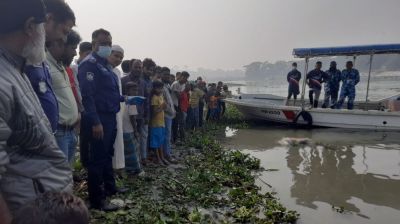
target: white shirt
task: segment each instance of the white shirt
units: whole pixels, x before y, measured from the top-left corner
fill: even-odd
[[[173,103],[177,108],[179,105],[179,97],[176,93],[176,92],[180,93],[184,91],[186,84],[182,84],[178,81],[176,81],[172,84],[171,89],[172,93],[171,95]]]
[[[135,116],[139,114],[138,113],[136,105],[126,105],[128,106],[123,106],[122,110],[121,110],[123,114],[123,119],[122,117],[123,123],[123,132],[126,133],[133,133],[134,131],[134,129],[131,122],[130,117],[131,115]]]

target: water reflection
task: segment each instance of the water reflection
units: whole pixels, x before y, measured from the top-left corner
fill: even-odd
[[[237,129],[229,128],[231,127],[226,127],[225,132],[225,137],[229,138],[234,136],[236,135],[238,130]]]
[[[238,149],[244,149],[261,160],[261,164],[266,168],[279,169],[275,172],[263,172],[262,179],[273,186],[273,190],[278,192],[278,196],[285,205],[300,212],[301,218],[300,223],[320,223],[321,218],[326,223],[399,223],[400,215],[400,133],[364,132],[334,129],[295,130],[282,127],[259,127],[255,129],[238,130],[235,136],[230,137],[227,141],[227,147]],[[283,146],[278,143],[283,137],[294,138],[310,138],[313,144],[306,146],[294,147]],[[347,215],[338,214],[331,209],[331,205],[342,206],[348,211],[352,211],[354,215]]]
[[[365,162],[366,158],[356,158],[359,156],[366,156],[366,147],[363,147],[363,155],[354,152],[353,148],[346,147],[341,150],[330,150],[313,147],[308,147],[300,149],[292,148],[287,151],[287,166],[291,169],[293,176],[293,184],[291,188],[291,196],[296,198],[296,203],[314,209],[318,207],[313,203],[318,201],[337,206],[343,206],[347,210],[359,213],[360,209],[354,204],[348,201],[353,197],[357,197],[367,203],[385,206],[400,210],[400,180],[392,178],[398,176],[399,171],[397,163],[389,170],[385,170],[385,173],[371,173],[368,169],[368,164],[365,163],[365,169],[364,173],[356,173],[354,160],[361,159]],[[387,150],[380,153],[387,154],[384,160],[380,160],[370,161],[379,164],[384,164],[388,162],[400,161],[400,156],[397,151],[391,151]],[[397,154],[397,158],[390,157]]]

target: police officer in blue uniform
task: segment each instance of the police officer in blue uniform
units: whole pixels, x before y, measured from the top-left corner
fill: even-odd
[[[105,202],[106,196],[110,196],[119,193],[123,193],[127,189],[117,189],[112,166],[112,158],[114,154],[114,150],[113,145],[115,141],[117,131],[116,120],[116,115],[120,109],[120,102],[124,102],[125,98],[120,94],[117,76],[113,72],[112,66],[108,64],[107,58],[111,53],[112,38],[110,33],[105,30],[101,29],[94,32],[92,36],[93,46],[93,53],[82,62],[79,67],[78,75],[82,96],[82,101],[85,110],[82,117],[81,130],[88,139],[89,145],[87,160],[85,165],[88,171],[88,185],[89,197],[91,208],[107,211],[113,211],[118,209],[118,207]]]
[[[315,69],[309,72],[306,77],[310,90],[309,93],[310,104],[313,108],[317,108],[318,107],[319,99],[321,93],[322,85],[326,80],[328,75],[323,71],[321,70],[322,66],[322,62],[318,61],[317,63],[316,61]],[[315,94],[315,99],[314,97]]]
[[[24,70],[28,77],[32,87],[35,92],[48,119],[52,128],[53,133],[55,133],[57,129],[58,125],[59,117],[59,113],[58,102],[56,97],[52,88],[52,80],[50,74],[48,65],[44,62],[38,65],[27,65]]]
[[[287,80],[289,84],[287,101],[289,101],[293,95],[294,101],[294,105],[296,104],[297,96],[300,93],[299,82],[301,79],[302,74],[297,70],[297,64],[295,61],[292,65],[293,70],[289,72],[287,76]]]
[[[352,110],[354,106],[354,102],[356,94],[356,86],[360,81],[360,77],[359,72],[358,70],[353,68],[353,62],[349,60],[346,64],[346,69],[342,71],[341,79],[342,83],[342,86],[338,103],[336,107],[337,109],[341,109],[346,97],[348,98],[348,104],[347,109]]]
[[[324,87],[325,91],[324,103],[322,107],[323,108],[331,107],[331,105],[336,105],[338,98],[341,76],[341,72],[337,67],[337,63],[333,60],[330,64],[330,68],[326,72],[327,76],[327,80]]]

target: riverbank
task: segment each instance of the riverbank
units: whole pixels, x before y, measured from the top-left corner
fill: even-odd
[[[241,120],[240,115],[235,109],[229,108],[225,118],[217,123],[210,123],[202,130],[192,133],[184,145],[176,148],[175,153],[179,163],[165,167],[159,167],[152,165],[145,167],[146,177],[129,177],[122,173],[118,179],[117,184],[129,188],[129,193],[115,197],[112,202],[121,205],[122,209],[116,212],[106,213],[98,211],[91,211],[91,223],[95,224],[100,223],[104,224],[113,223],[294,223],[299,215],[294,211],[288,211],[271,192],[260,193],[260,189],[255,183],[257,175],[262,170],[259,160],[239,151],[224,149],[217,139],[228,124],[236,128],[244,128],[248,126]],[[86,200],[86,182],[76,183],[76,193]]]

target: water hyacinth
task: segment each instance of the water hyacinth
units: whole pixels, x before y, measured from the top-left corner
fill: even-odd
[[[150,166],[146,167],[146,177],[131,178],[123,174],[119,177],[117,183],[130,189],[128,194],[116,196],[117,202],[125,206],[117,212],[106,213],[97,211],[91,211],[92,218],[91,223],[107,224],[116,223],[295,223],[299,216],[297,212],[287,210],[272,193],[261,194],[259,188],[255,183],[258,171],[262,170],[259,160],[239,151],[224,149],[217,140],[218,133],[224,131],[227,123],[231,126],[238,125],[234,128],[248,127],[234,108],[228,107],[226,117],[219,122],[207,125],[204,129],[190,135],[184,146],[176,149],[175,153],[179,158],[179,164],[165,168]],[[77,194],[86,197],[82,192],[86,191],[84,182],[77,182],[76,186]]]

